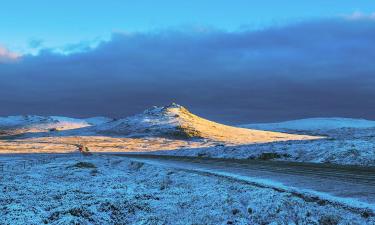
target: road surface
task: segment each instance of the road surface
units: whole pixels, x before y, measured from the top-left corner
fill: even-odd
[[[311,190],[326,193],[336,197],[353,198],[365,203],[375,204],[375,167],[340,166],[328,164],[306,163],[271,161],[223,159],[215,159],[191,157],[161,156],[155,155],[133,154],[121,154],[112,154],[110,155],[121,156],[142,160],[180,169],[195,170],[207,170],[221,172],[253,178],[265,179],[277,182],[289,187]]]

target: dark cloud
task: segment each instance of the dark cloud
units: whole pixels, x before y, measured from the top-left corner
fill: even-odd
[[[101,43],[97,48],[68,55],[60,55],[48,50],[43,51],[37,56],[25,56],[17,64],[0,64],[0,114],[55,114],[82,117],[100,115],[120,117],[136,113],[150,106],[167,104],[173,101],[187,106],[194,112],[209,118],[229,123],[242,123],[260,121],[271,121],[318,116],[335,116],[360,117],[375,119],[375,49],[375,20],[363,18],[358,20],[341,19],[307,22],[255,31],[228,32],[216,30],[193,32],[170,30],[148,33],[126,34],[113,34],[110,41]]]

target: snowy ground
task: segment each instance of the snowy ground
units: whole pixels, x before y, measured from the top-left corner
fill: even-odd
[[[1,174],[0,181],[0,216],[2,224],[40,224],[44,223],[61,224],[204,224],[375,224],[375,218],[367,213],[357,213],[344,208],[317,201],[306,201],[301,197],[267,188],[257,187],[244,182],[213,175],[195,173],[136,162],[127,159],[107,156],[84,156],[74,154],[70,155],[34,155],[2,156],[0,170]]]

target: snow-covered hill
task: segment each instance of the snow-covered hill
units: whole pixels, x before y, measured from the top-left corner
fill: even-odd
[[[361,119],[343,118],[335,117],[333,118],[312,118],[296,120],[282,122],[276,123],[267,123],[251,124],[241,125],[240,127],[255,129],[275,131],[294,130],[308,131],[315,130],[328,130],[344,128],[370,128],[375,127],[375,121],[365,120],[366,119]]]
[[[104,117],[96,117],[84,119],[78,119],[66,117],[58,116],[47,116],[25,115],[17,116],[0,117],[0,129],[5,130],[10,130],[14,133],[27,132],[41,132],[51,130],[65,130],[74,129],[96,125],[112,121],[112,119]]]
[[[248,143],[253,143],[288,140],[302,140],[315,139],[316,137],[301,135],[294,135],[282,133],[252,130],[224,125],[210,121],[195,115],[190,112],[184,107],[174,103],[163,107],[154,107],[147,110],[140,114],[89,128],[88,130],[94,131],[101,134],[110,135],[128,136],[132,137],[136,136],[141,137],[159,136],[176,139],[199,138],[220,142],[241,144]]]
[[[39,137],[44,136],[43,132],[50,131],[64,131],[66,132],[49,133],[45,136],[96,136],[98,135],[110,137],[145,137],[150,138],[154,137],[158,138],[179,139],[198,139],[229,144],[238,144],[261,143],[277,141],[318,139],[318,137],[257,130],[253,130],[225,125],[210,121],[195,115],[188,111],[185,107],[173,103],[167,106],[150,108],[139,114],[121,119],[115,120],[104,117],[99,117],[84,119],[79,119],[56,116],[18,116],[0,117],[0,130],[6,130],[5,134],[20,134],[33,133],[32,136],[36,137],[34,133],[38,132]]]

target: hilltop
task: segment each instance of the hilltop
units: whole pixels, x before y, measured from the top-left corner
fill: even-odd
[[[194,114],[184,107],[177,104],[173,103],[169,105],[161,107],[154,107],[146,110],[140,114],[115,121],[102,124],[89,128],[91,130],[104,135],[112,135],[134,137],[147,137],[154,136],[175,139],[205,139],[213,141],[235,144],[254,143],[291,140],[303,140],[316,139],[317,137],[302,135],[295,135],[282,133],[256,130],[234,127],[221,124],[205,119]]]

